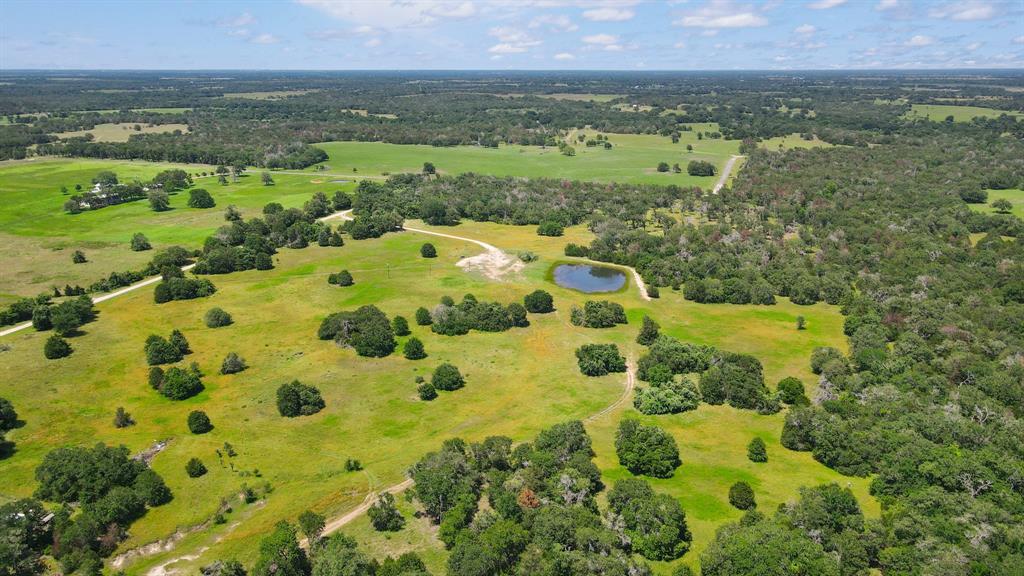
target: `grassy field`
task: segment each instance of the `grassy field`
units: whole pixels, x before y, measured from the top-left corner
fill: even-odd
[[[967,122],[976,117],[996,118],[1002,114],[1008,114],[1012,116],[1024,117],[1024,113],[1016,112],[1011,112],[990,108],[972,106],[917,104],[913,104],[909,116],[927,118],[933,121],[944,121],[946,117],[952,115],[955,122]]]
[[[995,209],[992,207],[992,203],[999,199],[1007,199],[1012,203],[1013,207],[1010,213],[1024,220],[1024,190],[1018,189],[999,190],[987,189],[988,197],[988,201],[984,204],[967,204],[971,209],[987,213],[996,213]]]
[[[274,100],[281,99],[292,96],[298,96],[318,91],[316,90],[284,90],[280,91],[268,91],[238,92],[228,93],[224,94],[223,98],[251,99],[258,100]]]
[[[670,184],[711,188],[718,177],[691,177],[684,172],[689,160],[703,160],[711,162],[721,170],[730,155],[738,153],[739,142],[728,140],[697,139],[696,132],[717,130],[716,124],[693,124],[694,132],[683,132],[679,143],[673,144],[668,136],[607,134],[614,148],[587,147],[582,143],[575,143],[576,156],[564,156],[554,147],[502,146],[496,149],[470,146],[440,147],[363,142],[333,142],[317,144],[331,156],[326,163],[332,172],[356,176],[403,172],[420,171],[424,162],[432,162],[441,173],[475,172],[499,175],[545,177],[618,182]],[[655,170],[660,161],[680,164],[684,170],[682,174],[660,173]],[[577,132],[596,137],[598,131],[580,130],[569,135],[574,143]],[[692,144],[694,151],[687,153],[686,144]]]
[[[177,130],[188,132],[188,124],[169,124],[151,125],[139,124],[141,130],[134,130],[135,123],[105,123],[98,124],[91,129],[58,133],[53,135],[64,139],[92,134],[96,142],[127,142],[132,134],[168,133]]]
[[[0,163],[0,258],[6,272],[0,276],[0,306],[19,296],[30,296],[49,289],[51,285],[80,284],[84,286],[112,272],[141,266],[152,257],[152,252],[131,252],[130,239],[135,232],[144,232],[156,249],[175,244],[198,248],[203,239],[223,223],[223,208],[234,203],[244,214],[256,215],[267,202],[276,201],[288,207],[301,205],[317,190],[331,193],[345,185],[327,183],[325,178],[315,175],[275,174],[276,186],[263,186],[257,173],[242,176],[237,183],[221,186],[211,177],[196,179],[197,185],[208,189],[217,201],[216,208],[204,210],[187,208],[188,192],[171,195],[171,211],[154,213],[145,200],[69,215],[61,208],[67,197],[61,194],[60,187],[65,185],[73,195],[76,183],[89,190],[91,178],[100,170],[113,170],[122,181],[147,180],[166,168],[181,168],[193,173],[212,171],[212,167],[200,165],[183,166],[146,162],[68,159],[38,159]],[[82,249],[90,260],[86,264],[70,265],[71,252]]]
[[[185,536],[173,552],[145,558],[125,567],[131,575],[186,553],[199,556],[173,566],[193,568],[215,558],[234,557],[252,563],[258,540],[279,518],[293,519],[306,507],[331,515],[355,506],[367,492],[402,480],[405,468],[450,436],[476,440],[502,433],[522,442],[553,422],[587,416],[612,403],[622,393],[623,375],[589,379],[580,375],[571,354],[583,342],[616,342],[632,357],[641,352],[633,340],[643,314],[653,315],[671,335],[759,356],[770,384],[789,374],[812,383],[806,360],[814,345],[843,345],[840,314],[829,306],[797,307],[783,300],[773,307],[692,304],[670,289],[652,303],[640,299],[634,286],[608,297],[625,305],[631,324],[611,330],[586,330],[569,325],[568,308],[588,298],[546,282],[545,274],[566,241],[586,242],[590,232],[575,226],[562,239],[536,237],[532,228],[469,222],[445,232],[489,240],[509,251],[530,250],[542,255],[511,282],[491,282],[453,266],[460,257],[477,253],[475,245],[432,237],[441,257],[427,262],[416,255],[424,236],[406,232],[329,249],[281,250],[274,270],[213,277],[219,292],[208,299],[155,305],[149,288],[100,305],[100,318],[72,341],[76,353],[61,361],[43,362],[41,350],[45,334],[28,331],[6,338],[5,367],[23,376],[4,388],[28,425],[10,434],[18,450],[0,469],[0,482],[6,497],[27,496],[33,489],[32,471],[47,451],[64,443],[122,442],[136,452],[163,438],[172,442],[153,462],[177,496],[171,504],[153,510],[133,526],[125,550],[209,519],[224,498],[233,498],[244,482],[257,487],[268,481],[274,489],[262,504],[234,507],[226,522]],[[675,434],[685,462],[674,478],[654,485],[682,499],[695,535],[694,550],[682,560],[692,565],[719,523],[739,516],[725,503],[728,486],[739,478],[751,482],[765,510],[795,496],[797,486],[831,480],[852,484],[868,511],[876,512],[863,479],[847,479],[814,462],[807,454],[786,451],[777,443],[783,417],[705,406],[689,414],[652,418]],[[503,333],[443,337],[414,326],[414,334],[424,340],[430,358],[415,363],[397,356],[367,360],[314,337],[318,322],[328,313],[372,302],[388,313],[412,317],[415,307],[434,304],[442,295],[470,293],[507,303],[540,286],[553,292],[559,312],[531,318],[532,326]],[[185,362],[197,361],[205,373],[206,391],[185,402],[166,401],[147,387],[141,345],[148,333],[164,333],[181,328],[196,351]],[[375,554],[416,548],[437,568],[445,557],[428,526],[413,520],[403,532],[387,537],[371,532],[362,518],[348,527]],[[292,420],[278,417],[272,401],[276,386],[295,377],[321,388],[328,407],[316,416]],[[414,378],[447,359],[466,373],[468,387],[427,404],[415,399]],[[608,481],[624,476],[613,453],[614,428],[626,408],[588,425]],[[217,428],[202,437],[187,433],[185,415],[197,407],[207,411]],[[218,364],[229,350],[240,353],[252,367],[237,376],[216,375]],[[233,313],[236,324],[216,330],[204,328],[201,314],[214,305]],[[746,461],[745,444],[756,434],[769,444],[770,463],[757,466]],[[182,466],[192,455],[203,459],[212,472],[198,480],[187,479]],[[326,275],[341,268],[352,271],[357,285],[343,289],[327,285]],[[117,406],[124,406],[139,424],[117,431],[110,421]],[[240,455],[220,463],[214,451],[228,441]],[[343,472],[346,458],[359,458],[367,468],[362,473]],[[797,314],[807,317],[808,330],[794,330]]]

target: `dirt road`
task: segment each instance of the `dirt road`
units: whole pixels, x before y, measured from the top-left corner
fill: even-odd
[[[717,194],[725,185],[732,171],[736,161],[744,157],[739,155],[734,155],[726,162],[719,179],[713,188],[712,193]]]

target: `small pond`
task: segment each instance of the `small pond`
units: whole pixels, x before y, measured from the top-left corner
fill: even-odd
[[[597,293],[614,292],[622,288],[626,282],[626,274],[621,270],[607,267],[584,264],[560,264],[554,268],[553,273],[554,282],[561,287],[573,289],[586,293]]]

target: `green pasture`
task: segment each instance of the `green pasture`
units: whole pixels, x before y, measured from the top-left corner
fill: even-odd
[[[614,148],[588,147],[574,137],[583,133],[588,139],[596,136],[598,131],[586,129],[571,132],[570,137],[576,156],[565,156],[553,147],[503,145],[495,149],[472,146],[436,147],[425,145],[403,145],[372,142],[332,142],[317,144],[331,156],[326,162],[331,174],[359,176],[421,171],[424,162],[432,162],[440,173],[473,172],[506,176],[541,177],[632,183],[676,184],[682,186],[699,186],[706,189],[712,188],[718,177],[690,177],[685,171],[687,163],[692,160],[710,161],[721,170],[730,156],[738,153],[739,142],[730,140],[697,139],[697,131],[717,131],[716,124],[693,124],[694,132],[682,132],[679,143],[673,144],[669,137],[654,135],[606,134]],[[656,166],[663,161],[671,165],[678,162],[684,171],[680,174],[656,172]],[[693,145],[693,152],[687,152],[686,144]]]
[[[590,379],[579,374],[572,352],[586,342],[616,342],[633,359],[643,351],[633,342],[643,315],[650,314],[673,336],[756,355],[764,364],[770,386],[786,375],[797,375],[813,388],[806,360],[814,345],[843,346],[842,318],[833,306],[796,307],[783,299],[774,307],[693,304],[669,289],[655,301],[642,301],[632,280],[626,290],[605,297],[625,305],[631,324],[608,330],[582,329],[569,324],[568,308],[589,298],[545,281],[546,271],[568,241],[586,242],[591,234],[582,226],[570,228],[563,238],[539,238],[532,228],[468,222],[443,232],[488,240],[509,251],[531,250],[542,257],[513,278],[497,283],[455,267],[458,258],[479,253],[475,244],[406,232],[331,248],[283,249],[275,259],[276,269],[211,277],[219,289],[211,298],[155,305],[149,288],[98,305],[101,317],[71,341],[76,353],[58,362],[41,359],[46,334],[27,331],[3,338],[7,372],[20,375],[4,388],[27,424],[8,435],[18,449],[0,468],[1,497],[21,497],[33,492],[33,470],[47,451],[63,444],[122,443],[137,452],[164,438],[171,443],[153,462],[176,496],[134,524],[122,552],[208,520],[224,499],[233,505],[226,522],[189,533],[171,550],[126,564],[128,574],[137,574],[186,554],[197,556],[171,566],[191,570],[216,558],[234,557],[251,564],[260,538],[280,519],[293,519],[307,507],[334,517],[362,501],[366,493],[401,481],[408,466],[451,436],[474,440],[500,433],[522,442],[552,423],[593,414],[621,397],[624,374]],[[783,417],[704,405],[693,413],[649,418],[673,432],[685,461],[674,478],[653,484],[683,501],[695,536],[694,551],[680,561],[693,564],[719,524],[739,517],[726,503],[728,485],[740,478],[752,483],[765,510],[794,497],[798,486],[828,481],[851,483],[867,510],[878,513],[862,479],[845,478],[813,461],[808,454],[789,452],[777,443]],[[413,333],[424,341],[429,358],[413,362],[398,355],[371,360],[314,337],[319,321],[329,313],[370,303],[411,320],[416,307],[434,305],[442,295],[473,293],[482,299],[512,302],[538,287],[553,293],[558,312],[531,316],[532,326],[497,334],[473,332],[461,337],[443,337],[413,324]],[[164,399],[148,387],[141,343],[151,333],[165,334],[181,328],[195,350],[184,362],[197,361],[204,373],[205,392],[179,403]],[[433,567],[442,566],[445,556],[430,527],[410,516],[404,531],[389,535],[373,533],[362,518],[347,527],[375,556],[413,549],[422,552]],[[328,407],[317,415],[295,419],[280,418],[274,406],[275,387],[294,378],[321,388]],[[467,387],[426,404],[416,399],[414,378],[446,360],[457,364],[467,377]],[[608,482],[623,476],[613,449],[614,428],[622,415],[632,411],[630,404],[587,425]],[[216,429],[200,437],[188,434],[184,417],[194,408],[207,411]],[[768,442],[770,463],[756,466],[746,460],[745,445],[756,434]],[[245,357],[251,368],[232,377],[216,374],[221,360],[231,350]],[[262,502],[242,506],[236,496],[243,483],[260,488],[268,481],[273,491]],[[214,305],[233,313],[235,325],[208,330],[201,315]],[[195,481],[186,477],[183,464],[193,456],[203,459],[211,473]],[[355,287],[328,286],[326,275],[344,268],[353,272]],[[120,431],[111,423],[116,407],[123,406],[138,423]],[[438,247],[438,259],[420,259],[417,248],[427,239]],[[343,470],[346,458],[361,459],[366,470],[352,474]],[[240,455],[219,460],[214,452],[229,441]],[[807,317],[808,330],[795,330],[796,315]]]
[[[758,145],[772,151],[785,150],[800,148],[808,148],[833,147],[833,144],[821,140],[816,136],[811,140],[806,140],[801,137],[799,133],[794,133],[786,136],[781,136],[765,139],[759,142]]]
[[[234,204],[247,216],[257,215],[265,203],[275,201],[289,207],[302,205],[316,191],[332,192],[344,186],[317,175],[274,174],[276,186],[262,186],[258,172],[244,173],[237,183],[221,186],[214,177],[195,177],[195,186],[208,189],[218,203],[215,208],[202,210],[187,207],[188,191],[171,195],[171,210],[158,213],[151,210],[147,201],[142,200],[73,215],[66,213],[62,206],[80,183],[85,191],[91,189],[91,179],[101,170],[113,170],[121,181],[149,180],[160,171],[170,168],[182,168],[195,175],[214,170],[212,166],[170,164],[127,161],[40,158],[35,160],[0,163],[0,259],[6,272],[0,276],[0,305],[17,297],[33,295],[50,289],[51,285],[80,284],[84,286],[113,272],[140,267],[152,257],[153,252],[131,252],[130,237],[138,231],[147,235],[155,250],[176,244],[192,248],[199,247],[203,239],[224,223],[223,212],[227,205]],[[90,261],[84,264],[71,265],[71,253],[77,249],[83,250]],[[67,197],[60,192],[61,185],[69,189]]]
[[[105,123],[96,125],[91,129],[57,133],[53,135],[63,139],[85,136],[87,134],[92,134],[96,142],[127,142],[132,134],[138,134],[170,133],[178,130],[184,133],[189,131],[188,124],[169,124],[151,125],[135,123]],[[137,124],[141,128],[138,130],[133,129]]]
[[[1003,190],[987,189],[988,198],[986,204],[967,204],[973,210],[993,214],[997,213],[992,204],[995,200],[1004,199],[1008,200],[1014,205],[1010,213],[1024,220],[1024,190],[1020,189],[1009,189]]]

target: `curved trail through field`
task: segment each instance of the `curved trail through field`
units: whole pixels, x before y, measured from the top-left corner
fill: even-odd
[[[732,171],[736,161],[744,157],[740,155],[732,155],[725,165],[719,179],[713,188],[712,193],[717,194],[725,185],[729,176]]]

